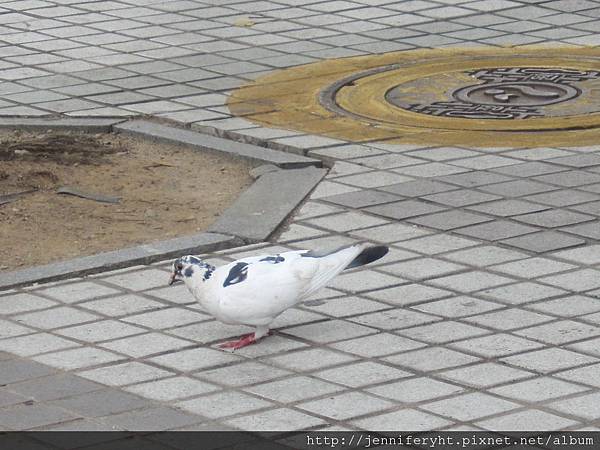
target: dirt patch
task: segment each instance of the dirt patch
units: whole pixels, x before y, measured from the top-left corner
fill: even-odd
[[[195,151],[181,146],[154,143],[113,134],[91,135],[75,133],[49,133],[0,132],[0,271],[10,271],[32,266],[200,232],[206,229],[215,219],[253,181],[247,172],[253,167],[251,163],[215,154]],[[99,201],[56,192],[60,187],[68,187],[86,195],[98,196]],[[118,198],[118,203],[105,202],[107,198]]]

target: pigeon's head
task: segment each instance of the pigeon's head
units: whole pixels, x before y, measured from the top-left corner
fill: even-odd
[[[176,259],[173,263],[172,272],[169,283],[171,285],[178,281],[183,281],[191,279],[196,273],[202,273],[204,280],[208,279],[214,268],[214,267],[206,263],[201,259],[192,255],[187,255]]]

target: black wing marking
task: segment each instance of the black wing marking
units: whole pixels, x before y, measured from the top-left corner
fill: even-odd
[[[259,260],[259,262],[269,262],[275,264],[280,263],[285,261],[285,258],[279,255],[275,255],[277,256],[268,256]]]
[[[235,266],[231,268],[227,277],[224,282],[223,287],[227,287],[231,285],[239,283],[243,281],[247,278],[248,263],[242,262],[238,262]]]

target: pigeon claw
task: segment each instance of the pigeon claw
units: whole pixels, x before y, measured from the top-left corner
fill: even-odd
[[[219,345],[220,348],[226,349],[230,348],[234,350],[256,343],[255,334],[251,333],[240,337],[240,339],[236,341],[230,341]]]

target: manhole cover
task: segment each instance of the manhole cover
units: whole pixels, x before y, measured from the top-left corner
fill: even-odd
[[[263,77],[254,84],[235,92],[230,103],[231,109],[263,124],[288,128],[349,140],[389,139],[401,143],[424,143],[484,146],[529,146],[584,145],[600,142],[600,51],[591,49],[542,49],[525,50],[505,49],[481,51],[458,51],[438,50],[407,52],[326,61],[283,71]]]

